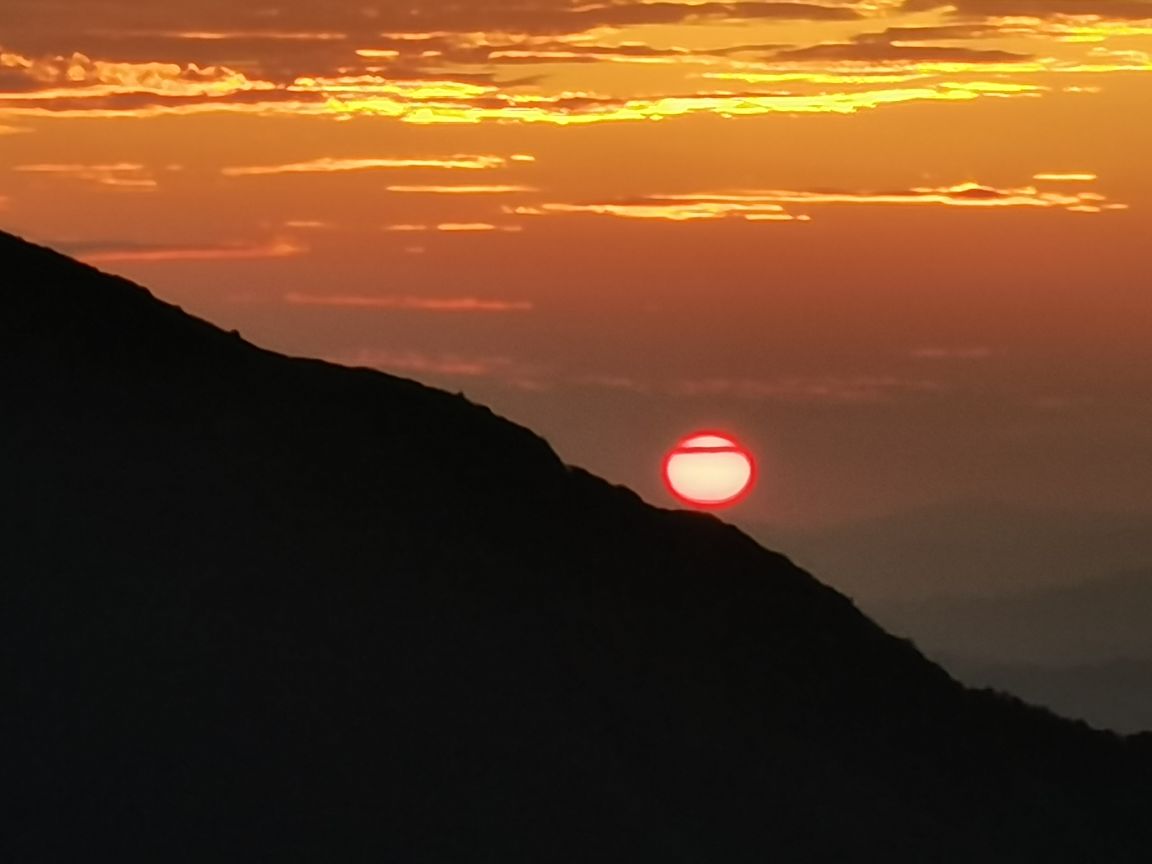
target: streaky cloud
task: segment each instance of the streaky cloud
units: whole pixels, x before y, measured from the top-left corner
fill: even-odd
[[[526,301],[515,301],[469,297],[422,297],[407,295],[326,295],[296,292],[290,292],[283,298],[291,305],[345,308],[450,313],[494,313],[527,312],[534,310],[534,304]]]
[[[230,177],[275,175],[282,174],[319,174],[374,170],[424,169],[473,170],[490,170],[506,167],[512,159],[488,155],[458,155],[442,158],[431,157],[425,158],[400,157],[396,158],[347,158],[323,157],[303,162],[267,165],[243,166],[232,166],[223,168],[221,173]]]

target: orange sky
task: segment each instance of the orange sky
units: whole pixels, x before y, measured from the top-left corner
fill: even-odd
[[[1152,513],[1152,295],[1148,290],[1152,192],[1152,2],[1141,0],[843,0],[682,4],[553,0],[356,2],[190,0],[174,5],[118,0],[7,0],[0,28],[0,225],[151,286],[160,296],[272,348],[378,367],[466,393],[543,432],[564,456],[664,502],[656,471],[663,449],[691,428],[732,428],[761,454],[763,485],[736,517],[750,524],[816,526],[962,499]]]

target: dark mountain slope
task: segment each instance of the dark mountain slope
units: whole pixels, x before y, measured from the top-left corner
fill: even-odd
[[[145,290],[0,234],[0,640],[2,781],[7,794],[0,859],[24,864],[97,860],[156,862],[718,862],[1145,862],[1152,753],[1146,740],[1107,736],[1004,698],[963,689],[906,643],[886,635],[837,594],[715,518],[660,510],[559,461],[542,439],[462,399],[390,376],[269,354],[155,300]]]

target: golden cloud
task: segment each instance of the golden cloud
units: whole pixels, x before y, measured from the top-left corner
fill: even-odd
[[[506,167],[512,161],[524,161],[527,157],[504,157],[485,155],[458,155],[444,158],[339,158],[325,157],[303,162],[271,165],[227,167],[221,170],[224,175],[232,177],[247,176],[260,176],[284,174],[315,174],[375,170],[419,169],[488,170]]]
[[[242,244],[230,243],[196,246],[102,243],[64,243],[60,245],[81,260],[91,264],[106,263],[151,263],[248,260],[292,257],[305,254],[309,249],[291,241],[281,239],[262,244]]]
[[[326,6],[322,15],[299,0],[280,2],[276,19],[227,30],[236,13],[221,0],[205,0],[192,20],[149,15],[147,28],[129,3],[109,4],[119,24],[91,22],[71,34],[72,20],[61,22],[59,40],[128,54],[138,60],[97,60],[86,54],[0,52],[0,116],[140,117],[218,112],[271,115],[385,118],[413,124],[525,123],[571,125],[658,120],[702,114],[742,117],[776,114],[849,114],[897,104],[1037,96],[1048,90],[1034,76],[1152,71],[1152,60],[1141,51],[1100,47],[1073,57],[1069,45],[1152,35],[1152,17],[1134,14],[1150,6],[1140,0],[959,0],[951,5],[970,17],[961,20],[897,19],[899,10],[949,8],[936,0],[860,0],[856,2],[610,2],[574,5],[566,0],[511,0],[477,5],[416,2],[412,9],[373,8],[372,15]],[[833,22],[842,41],[792,45],[743,45],[713,23],[758,20]],[[659,85],[639,90],[580,82],[578,65],[649,65]],[[13,0],[26,39],[48,30],[36,1]],[[1018,53],[1004,49],[1004,38],[1060,44],[1061,52]],[[722,43],[708,48],[676,47],[689,23]],[[744,92],[710,92],[698,87],[702,79],[717,87],[739,81]],[[900,20],[929,22],[874,31],[876,25]],[[181,62],[136,62],[149,51]],[[634,39],[640,25],[668,38]],[[559,63],[565,86],[547,83]],[[507,79],[509,66],[525,71],[521,79]]]
[[[700,114],[712,114],[730,118],[771,114],[851,114],[891,104],[924,101],[960,102],[988,96],[1035,91],[1036,87],[1003,85],[992,88],[949,83],[942,85],[811,94],[791,93],[712,93],[628,99],[616,99],[590,93],[570,92],[554,96],[518,93],[493,94],[488,99],[443,99],[427,101],[409,101],[387,97],[363,98],[330,97],[325,110],[338,117],[370,116],[387,117],[418,125],[512,122],[566,126],[614,122],[662,120]]]
[[[403,193],[453,195],[478,195],[528,193],[540,191],[534,187],[521,185],[471,185],[455,186],[433,185],[394,185],[386,187],[389,192]]]
[[[447,222],[436,225],[436,231],[451,233],[485,233],[490,232],[517,233],[523,230],[522,226],[513,224],[501,225],[483,222],[456,223],[452,222]]]
[[[38,100],[90,98],[130,94],[146,94],[169,97],[213,97],[228,96],[247,91],[272,90],[277,86],[270,82],[249,80],[243,73],[221,66],[200,67],[194,64],[110,62],[92,59],[82,53],[74,53],[70,56],[27,57],[19,54],[5,52],[0,54],[0,69],[15,70],[26,82],[26,90],[0,93],[2,100]]]
[[[292,305],[366,309],[452,313],[495,313],[526,312],[534,310],[534,304],[524,301],[515,301],[469,297],[434,298],[405,295],[323,295],[292,292],[285,295],[285,301]]]
[[[23,173],[44,174],[69,179],[73,179],[122,190],[139,191],[156,191],[158,183],[146,166],[136,163],[84,164],[65,164],[44,163],[15,166],[12,170]]]
[[[405,223],[390,224],[383,227],[383,231],[402,233],[440,232],[452,234],[485,233],[520,233],[523,229],[522,225],[512,224],[499,225],[487,222],[445,222],[433,225]]]
[[[506,208],[507,213],[523,216],[548,216],[584,214],[678,222],[708,221],[732,218],[752,222],[783,222],[808,221],[810,216],[792,214],[785,205],[930,205],[971,208],[1043,208],[1092,213],[1124,209],[1126,205],[1109,202],[1105,196],[1094,192],[1063,192],[1043,191],[1033,186],[998,188],[976,183],[964,183],[945,187],[917,187],[907,190],[879,192],[857,191],[772,190],[748,190],[728,192],[654,195],[627,201],[583,203],[552,203]]]
[[[589,214],[641,220],[661,220],[675,222],[711,221],[735,217],[750,221],[777,221],[781,222],[808,221],[809,217],[790,215],[783,207],[771,202],[748,199],[740,201],[722,200],[722,196],[653,196],[634,202],[575,204],[552,203],[535,206],[523,206],[507,209],[510,214],[529,216],[542,216],[572,214]]]

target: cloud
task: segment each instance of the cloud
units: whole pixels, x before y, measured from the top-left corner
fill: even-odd
[[[295,219],[283,222],[283,227],[300,230],[325,230],[332,229],[336,227],[334,223],[322,220],[304,219]]]
[[[1040,89],[1025,85],[973,86],[961,83],[947,83],[939,85],[836,92],[791,93],[771,92],[698,92],[676,95],[629,98],[617,98],[585,92],[569,92],[558,95],[494,91],[474,98],[460,95],[413,99],[386,95],[354,97],[334,94],[326,100],[326,110],[337,117],[373,116],[390,118],[417,125],[464,124],[503,122],[565,126],[659,120],[706,114],[729,118],[781,114],[852,114],[886,105],[925,101],[954,102],[969,101],[992,95],[1017,95]],[[733,75],[752,82],[752,73]]]
[[[413,0],[409,3],[318,4],[309,0],[279,0],[273,8],[238,9],[230,0],[200,0],[189,9],[113,0],[72,0],[66,16],[45,0],[9,0],[5,32],[8,49],[0,54],[0,117],[150,117],[222,112],[260,116],[375,117],[416,125],[510,123],[568,126],[657,120],[708,114],[731,118],[779,114],[850,114],[898,104],[925,102],[960,104],[982,99],[1039,96],[1046,90],[1017,76],[1152,70],[1152,61],[1132,51],[1057,58],[1048,50],[1022,54],[997,44],[955,44],[1013,37],[1070,43],[1152,32],[1152,23],[1141,25],[1150,0],[955,0],[968,18],[948,23],[851,34],[892,19],[897,4],[888,0],[673,2],[545,0]],[[740,29],[711,26],[753,21],[814,22],[803,33],[837,32],[842,41],[788,46],[738,44]],[[591,75],[580,81],[583,70],[614,64],[646,65],[655,83],[635,91]],[[713,47],[677,47],[688,23],[722,43]],[[628,28],[663,26],[668,37],[638,42]],[[700,87],[705,82],[743,82],[738,92]],[[906,10],[943,8],[933,0],[908,0]],[[524,76],[512,80],[509,67],[518,67]]]
[[[94,60],[79,52],[66,56],[28,57],[17,53],[0,52],[0,69],[6,73],[1,81],[10,89],[1,96],[6,100],[68,98],[87,98],[142,93],[160,96],[191,97],[227,96],[243,91],[275,89],[271,82],[249,80],[243,73],[226,67],[215,66],[202,68],[194,64],[113,62]]]
[[[399,193],[433,194],[450,195],[474,195],[527,193],[539,191],[535,187],[520,185],[468,185],[460,186],[426,185],[393,185],[386,187],[387,191]]]
[[[917,12],[951,7],[959,15],[996,17],[1003,16],[1040,17],[1071,16],[1087,16],[1119,20],[1137,20],[1152,19],[1152,3],[1147,0],[905,0],[903,7],[904,12]]]
[[[145,165],[134,163],[87,164],[66,164],[44,163],[19,165],[13,167],[13,171],[22,173],[43,174],[68,179],[73,179],[122,190],[139,191],[156,191],[159,184]]]
[[[279,239],[257,244],[227,243],[197,245],[170,245],[112,241],[58,241],[51,244],[90,264],[107,263],[153,263],[263,259],[293,257],[307,253],[307,248],[287,240]]]
[[[764,54],[786,47],[778,44],[764,45],[732,45],[707,50],[672,47],[657,48],[642,42],[626,42],[611,44],[584,41],[584,36],[550,39],[519,38],[506,44],[485,42],[473,44],[470,52],[463,51],[460,46],[447,45],[443,52],[458,62],[488,63],[496,65],[587,64],[596,63],[684,67],[690,65],[729,65],[732,55]]]
[[[858,39],[847,43],[827,43],[778,52],[773,59],[777,61],[805,61],[838,62],[842,61],[889,64],[934,64],[926,67],[929,71],[942,65],[1021,64],[1027,63],[1033,59],[1030,55],[1000,50],[935,45],[909,44],[873,39]]]
[[[984,346],[947,347],[933,346],[924,346],[912,350],[909,356],[918,360],[959,360],[968,361],[985,360],[994,356],[996,352],[992,348]]]
[[[285,295],[285,301],[291,305],[360,309],[367,309],[448,313],[509,313],[534,311],[534,304],[524,301],[515,301],[469,297],[451,297],[443,298],[402,295],[322,295],[294,292]]]
[[[1023,207],[1070,209],[1087,206],[1104,208],[1107,204],[1104,196],[1090,192],[1071,193],[1042,191],[1033,186],[1010,188],[998,188],[977,183],[969,182],[946,187],[917,187],[907,190],[885,191],[828,191],[766,190],[741,193],[731,196],[734,200],[783,204],[858,204],[881,205],[935,205],[984,208]]]
[[[427,169],[470,170],[489,170],[506,167],[510,161],[523,161],[526,157],[514,157],[507,159],[498,156],[482,155],[457,155],[443,158],[339,158],[325,157],[298,163],[252,166],[235,166],[222,169],[223,174],[231,177],[288,174],[317,174],[375,170]]]
[[[558,388],[599,388],[657,397],[680,399],[724,399],[782,404],[810,404],[847,407],[884,405],[908,398],[932,398],[949,392],[949,385],[931,378],[877,374],[813,375],[783,375],[775,377],[708,376],[689,378],[648,379],[608,372],[582,372],[526,363],[506,356],[481,356],[453,354],[434,354],[422,351],[366,348],[342,353],[329,357],[333,361],[348,365],[365,366],[396,374],[414,374],[462,378],[486,378],[517,389],[533,392]]]
[[[1088,19],[989,18],[977,22],[924,26],[899,26],[859,33],[845,41],[821,43],[779,50],[762,62],[743,62],[738,70],[706,70],[701,77],[761,84],[778,83],[841,84],[895,83],[974,75],[1027,76],[1049,73],[1076,74],[1130,71],[1152,72],[1150,58],[1141,52],[1094,49],[1075,59],[953,44],[960,41],[1032,38],[1068,42],[1103,41],[1112,35],[1152,34],[1152,28],[1146,30]],[[986,95],[1029,95],[1045,88],[1004,80],[995,85],[964,80],[951,86],[981,91]]]
[[[942,187],[917,187],[906,190],[882,191],[804,190],[741,190],[726,192],[652,195],[630,200],[587,203],[554,203],[506,208],[507,213],[523,216],[550,216],[582,214],[677,222],[691,222],[735,219],[753,222],[779,222],[808,221],[807,214],[794,215],[787,205],[929,205],[972,208],[1044,208],[1097,213],[1107,210],[1124,209],[1125,205],[1111,203],[1105,196],[1092,192],[1061,192],[1043,191],[1035,187],[999,188],[973,183]]]
[[[42,0],[6,0],[10,39],[37,37],[39,43],[56,44],[88,33],[110,38],[163,36],[209,42],[227,39],[293,43],[340,41],[383,33],[492,32],[548,35],[651,24],[676,24],[689,21],[744,21],[755,20],[807,21],[846,21],[861,17],[854,5],[832,0],[825,2],[738,0],[734,2],[653,2],[645,1],[584,3],[566,0],[416,0],[403,3],[317,3],[312,0],[279,0],[271,9],[258,7],[238,8],[232,0],[200,0],[192,7],[146,5],[128,0],[71,0],[65,16],[56,5]]]
[[[731,218],[737,218],[752,222],[784,222],[807,221],[809,217],[790,215],[779,204],[760,200],[726,200],[724,195],[703,196],[652,196],[632,201],[579,204],[551,203],[535,206],[522,206],[508,209],[509,213],[525,216],[549,216],[571,214],[587,214],[639,220],[658,220],[674,222],[712,221]]]
[[[720,377],[678,380],[665,386],[670,395],[686,397],[728,397],[746,400],[788,403],[824,403],[838,405],[873,404],[890,402],[902,395],[939,393],[947,388],[939,382],[927,379],[911,379],[879,375],[854,376],[786,377],[775,379],[731,378]]]
[[[375,368],[385,372],[441,375],[453,377],[488,377],[503,374],[513,366],[512,361],[502,357],[467,357],[453,354],[435,355],[414,351],[391,351],[375,349],[363,349],[333,356],[329,360],[347,365]]]
[[[552,385],[546,370],[502,356],[475,356],[452,354],[435,354],[412,350],[402,351],[368,348],[339,354],[329,357],[331,361],[347,365],[370,367],[390,374],[414,374],[456,379],[487,378],[516,389],[534,392],[550,389]]]
[[[273,7],[240,9],[230,0],[200,0],[191,6],[161,6],[121,0],[69,0],[66,11],[50,0],[5,0],[4,59],[0,72],[2,98],[47,101],[141,94],[229,102],[229,97],[252,90],[283,91],[314,78],[355,77],[386,65],[393,79],[427,77],[427,68],[450,65],[459,76],[467,64],[485,67],[469,73],[491,80],[497,66],[533,60],[514,53],[538,51],[537,63],[559,58],[545,56],[568,45],[573,55],[601,54],[589,63],[653,59],[665,49],[627,44],[599,52],[570,45],[638,26],[708,22],[787,21],[850,21],[862,18],[855,4],[836,0],[828,2],[739,2],[620,2],[580,3],[570,0],[413,0],[409,3],[317,3],[306,0],[277,0]],[[667,48],[668,58],[684,53],[683,63],[691,53]]]
[[[1038,173],[1033,176],[1033,179],[1038,181],[1059,182],[1091,182],[1098,179],[1098,175],[1091,173]]]
[[[523,230],[522,226],[513,224],[507,225],[500,225],[483,222],[475,222],[463,223],[445,222],[435,226],[436,231],[450,233],[486,233],[490,232],[511,233],[518,233]]]
[[[797,375],[766,378],[717,376],[660,380],[644,380],[633,377],[609,374],[562,376],[557,380],[561,383],[604,388],[658,396],[692,399],[716,398],[787,404],[821,404],[835,406],[873,405],[890,403],[904,397],[913,396],[924,397],[946,392],[948,386],[936,380],[876,374],[872,375],[811,376]]]

